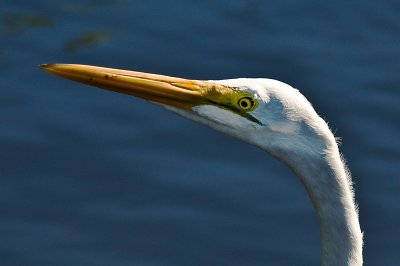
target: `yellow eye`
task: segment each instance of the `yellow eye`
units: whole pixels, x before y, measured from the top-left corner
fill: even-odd
[[[238,104],[239,108],[243,110],[248,111],[254,108],[256,104],[255,100],[251,97],[243,97],[238,100]]]

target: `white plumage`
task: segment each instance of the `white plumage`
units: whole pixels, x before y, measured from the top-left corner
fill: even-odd
[[[248,112],[262,124],[256,123],[230,111],[213,105],[198,105],[187,111],[168,106],[167,109],[204,124],[258,147],[285,163],[302,181],[316,210],[320,226],[322,250],[322,265],[348,265],[355,266],[362,265],[362,235],[359,223],[357,209],[354,199],[351,178],[341,158],[337,143],[326,122],[318,116],[311,104],[299,91],[284,83],[269,79],[254,79],[243,78],[217,81],[210,81],[251,93],[258,102],[258,106],[254,111]]]

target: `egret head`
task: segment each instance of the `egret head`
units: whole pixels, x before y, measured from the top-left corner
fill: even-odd
[[[138,72],[82,65],[53,64],[51,65],[42,65],[43,69],[51,73],[83,83],[139,97],[153,102],[181,115],[206,125],[266,150],[279,159],[288,158],[288,153],[305,152],[324,149],[326,132],[330,132],[325,123],[316,113],[311,105],[299,91],[284,83],[270,79],[252,79],[246,78],[212,81],[191,80]]]

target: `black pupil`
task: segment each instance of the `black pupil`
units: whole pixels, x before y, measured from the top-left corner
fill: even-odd
[[[242,98],[239,102],[240,107],[244,109],[248,109],[252,107],[253,102],[254,101],[250,98],[244,97],[246,98]]]

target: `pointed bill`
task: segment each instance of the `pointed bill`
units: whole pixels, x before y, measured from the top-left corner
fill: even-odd
[[[113,91],[130,95],[158,103],[165,104],[185,109],[189,109],[193,106],[213,102],[210,98],[210,94],[222,94],[230,89],[223,86],[211,82],[179,78],[133,71],[85,65],[69,64],[43,64],[39,66],[44,70],[52,74],[86,84]]]

